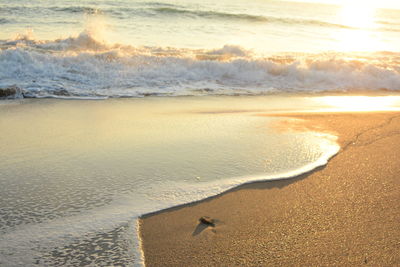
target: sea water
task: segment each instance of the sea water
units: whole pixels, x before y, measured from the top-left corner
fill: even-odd
[[[370,5],[332,5],[278,1],[134,1],[130,0],[108,1],[5,1],[0,2],[0,88],[18,88],[17,100],[0,101],[0,266],[63,265],[141,265],[143,261],[136,218],[143,214],[213,196],[241,184],[253,181],[289,178],[323,165],[339,150],[333,135],[311,132],[278,132],[272,127],[278,119],[259,115],[274,112],[317,110],[335,107],[334,101],[295,96],[302,93],[395,92],[400,88],[400,34],[399,10],[374,8]],[[276,96],[282,93],[292,95],[284,97]]]

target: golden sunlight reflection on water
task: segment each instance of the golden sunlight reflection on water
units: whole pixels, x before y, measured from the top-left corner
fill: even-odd
[[[400,96],[325,96],[316,98],[315,100],[329,107],[323,111],[396,111],[400,110]]]

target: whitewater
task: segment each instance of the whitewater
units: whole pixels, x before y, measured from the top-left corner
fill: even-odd
[[[15,40],[0,42],[0,87],[5,88],[15,86],[20,87],[23,93],[15,97],[81,97],[98,98],[121,97],[166,96],[227,95],[257,95],[277,93],[355,92],[365,90],[375,91],[380,90],[400,90],[400,53],[382,52],[352,54],[340,53],[306,54],[284,54],[261,57],[239,46],[229,45],[210,50],[198,49],[199,50],[155,47],[136,47],[117,44],[109,45],[96,39],[87,32],[83,32],[76,37],[47,41],[33,39],[28,36],[21,36]]]

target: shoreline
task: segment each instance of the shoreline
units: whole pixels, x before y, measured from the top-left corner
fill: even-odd
[[[118,187],[129,181],[132,173],[138,173],[133,163],[134,157],[127,158],[124,151],[135,151],[135,145],[147,145],[146,140],[175,142],[174,136],[182,136],[184,130],[188,130],[187,145],[202,136],[200,129],[211,121],[217,128],[211,127],[216,135],[227,132],[210,147],[209,137],[199,148],[209,157],[216,157],[215,151],[223,163],[217,168],[223,176],[233,177],[222,187],[213,187],[205,179],[211,175],[203,174],[202,187],[181,187],[182,195],[173,194],[180,184],[171,184],[166,187],[165,196],[155,208],[150,207],[134,210],[138,202],[135,198],[139,194],[131,193],[132,197],[98,208],[92,208],[91,203],[86,201],[93,214],[78,219],[62,209],[52,210],[52,214],[75,220],[69,228],[62,225],[66,220],[48,220],[43,215],[44,223],[26,224],[23,231],[6,237],[16,242],[10,245],[6,241],[1,244],[5,251],[17,251],[11,254],[4,253],[6,262],[23,262],[28,265],[34,257],[30,255],[37,243],[36,236],[40,236],[40,244],[58,243],[57,250],[64,255],[43,254],[39,261],[58,262],[64,261],[77,262],[73,255],[81,254],[89,255],[97,262],[124,262],[142,266],[139,259],[145,259],[148,266],[158,266],[157,262],[148,263],[150,258],[156,259],[147,253],[141,257],[149,238],[143,239],[143,250],[139,249],[142,232],[137,230],[143,219],[161,218],[162,225],[156,242],[170,239],[172,243],[161,244],[163,256],[174,257],[178,262],[161,260],[161,265],[181,266],[188,262],[197,265],[258,265],[252,261],[255,255],[261,255],[260,259],[264,266],[268,257],[242,240],[249,237],[255,240],[259,246],[269,248],[264,243],[268,241],[252,236],[252,228],[262,233],[265,229],[256,223],[260,219],[265,221],[271,219],[263,217],[264,212],[275,213],[273,220],[274,225],[284,216],[278,212],[290,212],[290,205],[265,211],[260,203],[291,202],[286,197],[304,190],[296,184],[308,184],[308,180],[326,170],[326,166],[314,169],[318,164],[295,170],[302,176],[285,172],[268,176],[238,176],[226,175],[232,170],[230,155],[246,159],[251,166],[254,161],[273,155],[274,159],[280,159],[268,151],[269,146],[261,146],[258,137],[287,135],[278,131],[302,131],[306,129],[331,133],[339,126],[343,128],[343,120],[334,119],[339,113],[329,113],[329,103],[323,102],[324,98],[276,96],[272,97],[233,97],[208,97],[117,99],[102,101],[69,101],[53,99],[10,100],[0,101],[0,107],[4,113],[1,122],[4,126],[3,142],[6,153],[2,161],[3,177],[12,177],[16,174],[19,179],[5,180],[23,185],[29,183],[30,175],[41,178],[41,173],[53,174],[42,178],[57,179],[62,183],[69,183],[64,170],[66,166],[72,170],[80,170],[75,177],[88,170],[85,159],[90,159],[104,175],[99,177],[97,173],[89,170],[76,187],[72,185],[70,193],[64,187],[58,191],[45,183],[50,188],[46,194],[50,198],[63,198],[66,204],[79,202],[79,198],[68,199],[59,193],[69,194],[86,183],[88,192],[100,184],[103,188]],[[84,246],[75,246],[71,255],[69,244],[88,244],[85,233],[104,231],[105,235],[98,239],[93,237],[94,242],[99,244],[114,233],[114,226],[121,222],[132,222],[133,216],[135,224],[119,240],[125,240],[130,244],[128,249],[116,253],[108,245],[100,246],[100,250],[86,250]],[[394,112],[373,112],[371,116],[365,113],[343,113],[359,119],[365,118],[365,122],[360,121],[359,128],[355,128],[351,119],[347,120],[351,127],[347,127],[349,137],[379,125],[391,124],[388,118],[397,123]],[[240,144],[233,153],[221,153],[218,147],[234,136],[240,137]],[[303,150],[303,141],[297,141],[288,147],[282,158],[287,165],[286,156],[292,153],[295,157],[302,151],[302,155],[308,155],[308,150]],[[205,228],[197,224],[200,216],[209,216],[217,220],[214,228]],[[28,172],[15,173],[19,162],[7,164],[13,158],[30,164],[24,164]],[[232,244],[232,240],[245,251],[246,264],[235,257],[243,252]],[[189,209],[183,216],[166,219],[162,217],[164,213],[174,214]],[[82,235],[74,239],[67,239],[61,236],[78,235],[74,227],[82,228]],[[179,178],[175,168],[168,167],[170,180]],[[116,180],[103,179],[114,173],[120,173]],[[190,258],[180,258],[182,253],[196,256],[195,262]],[[172,123],[178,132],[164,131]],[[182,242],[195,251],[185,251],[186,247],[175,246]],[[60,234],[53,237],[46,228],[56,230]],[[273,177],[282,177],[274,182],[261,181]],[[208,254],[202,254],[201,250],[213,252],[210,263]],[[211,165],[203,165],[200,169],[209,172]],[[223,250],[232,254],[226,262]],[[20,212],[31,212],[28,204]],[[102,252],[115,255],[111,257],[101,257]],[[156,200],[159,196],[158,191],[151,190]],[[243,145],[248,146],[253,143],[252,149],[244,150]],[[116,241],[113,248],[119,248],[123,245]],[[396,97],[392,107],[397,107],[399,102]],[[103,195],[96,193],[97,198],[101,203]],[[358,138],[363,141],[367,136],[362,133]],[[293,102],[297,111],[306,115],[294,113]],[[147,157],[154,162],[154,153]],[[248,130],[245,135],[240,134],[244,128]],[[102,183],[87,183],[91,179]],[[235,140],[226,147],[237,145]],[[70,160],[71,155],[76,155],[74,162]],[[127,127],[127,121],[132,122],[132,127]],[[142,219],[136,219],[139,214],[143,214]],[[246,231],[246,235],[241,236],[242,229]],[[116,196],[122,192],[115,189]],[[271,131],[273,125],[278,132]],[[69,151],[65,155],[58,151]],[[102,154],[106,150],[114,153]],[[321,164],[326,164],[327,156]],[[19,193],[25,189],[20,186]],[[27,193],[30,199],[35,197]],[[258,135],[252,130],[257,129]],[[379,104],[381,98],[376,98]],[[180,206],[175,204],[187,203]]]
[[[55,94],[51,94],[39,96],[31,95],[23,89],[15,85],[0,87],[0,102],[8,101],[35,100],[68,100],[87,101],[110,100],[127,99],[162,98],[213,98],[217,97],[236,98],[273,97],[333,97],[341,96],[354,97],[360,96],[365,97],[400,97],[400,92],[393,90],[389,90],[383,89],[371,91],[371,90],[362,89],[346,92],[339,90],[335,90],[316,92],[308,92],[304,91],[296,92],[283,91],[252,94],[245,93],[231,94],[191,94],[175,95],[161,94],[125,95],[121,96],[105,95],[82,95],[72,94],[62,91],[61,92],[55,91]]]
[[[219,195],[195,202],[144,215],[139,218],[141,236],[146,266],[173,266],[187,264],[194,266],[204,265],[213,266],[223,265],[238,266],[305,264],[361,264],[370,263],[381,264],[400,263],[400,257],[392,252],[370,257],[368,253],[357,253],[353,246],[348,246],[348,249],[340,249],[339,243],[329,240],[321,241],[327,236],[355,243],[362,242],[364,246],[370,247],[372,243],[359,238],[344,238],[340,227],[325,229],[320,222],[316,226],[323,228],[317,231],[318,239],[311,238],[304,232],[305,228],[312,232],[313,227],[305,227],[307,221],[299,210],[305,203],[302,197],[310,195],[307,190],[314,189],[311,201],[318,199],[327,200],[321,192],[331,196],[330,200],[334,203],[343,201],[327,189],[322,187],[319,182],[335,189],[335,179],[317,181],[330,172],[329,178],[339,176],[346,168],[343,169],[343,159],[356,152],[347,150],[353,148],[368,147],[377,142],[386,142],[398,138],[396,128],[400,128],[400,112],[339,112],[341,113],[273,114],[269,116],[294,118],[303,120],[289,130],[315,129],[338,133],[341,150],[331,158],[328,164],[294,178],[274,181],[253,182],[238,186]],[[317,210],[307,202],[304,210],[328,224],[327,217],[333,219],[331,215]],[[216,227],[204,227],[196,221],[202,216],[209,216],[217,220]],[[352,167],[345,163],[350,184],[361,170],[351,175]],[[338,207],[330,205],[323,209],[334,210],[337,218],[342,218],[341,211]],[[310,246],[306,246],[300,240],[311,242],[319,239],[317,249],[313,250]],[[392,230],[392,237],[400,237],[400,231],[393,230],[394,228],[382,228]],[[354,255],[348,254],[347,261],[340,252],[350,250]],[[393,206],[394,216],[400,217],[400,209]],[[261,207],[260,202],[274,206],[278,202],[283,202],[275,207]],[[392,168],[388,168],[389,173],[395,173],[396,164],[391,164]],[[367,222],[357,217],[360,226],[366,226]],[[311,253],[306,258],[300,247]],[[275,234],[267,234],[266,227],[273,233],[280,233],[280,238]],[[294,234],[294,229],[298,229],[304,235]],[[398,191],[393,201],[400,200]],[[347,191],[339,193],[342,196],[351,193]],[[361,209],[367,209],[365,203],[361,203]],[[266,224],[254,223],[258,220],[265,221]],[[295,218],[286,215],[289,213],[296,214]],[[290,237],[296,237],[294,241],[286,241]],[[358,163],[353,154],[352,163]],[[266,211],[275,216],[265,216]],[[349,206],[349,202],[343,202],[343,206]],[[393,249],[393,242],[389,244],[389,249]],[[298,199],[292,197],[293,193],[298,195]],[[363,198],[369,198],[363,194],[359,194]],[[296,219],[303,219],[298,224]],[[336,248],[332,252],[330,246]],[[378,177],[384,174],[376,173]],[[333,260],[334,256],[340,260]],[[370,135],[380,136],[375,138]],[[393,144],[399,145],[400,141]]]

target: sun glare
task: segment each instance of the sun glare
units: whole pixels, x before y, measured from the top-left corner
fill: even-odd
[[[335,33],[335,38],[337,38],[339,42],[339,48],[343,51],[371,51],[384,50],[383,44],[382,44],[379,31],[376,31],[377,27],[375,20],[376,12],[376,4],[370,1],[343,1],[338,14],[338,20],[340,24],[345,26],[345,29],[341,29]]]
[[[321,97],[319,101],[320,101],[328,106],[329,111],[333,110],[336,111],[384,111],[397,110],[400,102],[400,98],[397,96],[383,96],[379,97],[365,96],[329,96],[325,97]]]
[[[341,6],[340,14],[340,18],[343,25],[354,28],[373,28],[375,25],[374,20],[376,9],[373,5],[359,1],[348,1]]]

